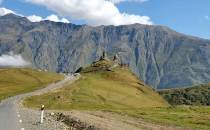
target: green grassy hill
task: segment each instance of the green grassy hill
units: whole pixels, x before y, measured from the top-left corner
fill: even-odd
[[[198,129],[206,130],[210,129],[209,119],[210,115],[210,111],[209,107],[183,106],[177,106],[173,107],[168,104],[160,95],[152,90],[149,86],[145,85],[143,81],[138,80],[138,79],[128,68],[124,67],[120,67],[112,68],[113,63],[105,60],[102,60],[91,65],[91,66],[84,69],[80,69],[81,73],[81,78],[72,84],[66,84],[66,86],[59,90],[42,95],[32,97],[28,98],[24,101],[24,105],[28,107],[39,108],[40,104],[44,104],[47,109],[72,110],[104,111],[109,112],[114,112],[122,115],[126,115],[130,117],[140,118],[148,122],[155,123],[162,125],[182,126],[182,127]]]
[[[167,102],[157,93],[152,90],[149,86],[145,85],[143,81],[139,81],[137,77],[126,67],[117,67],[110,70],[112,62],[104,60],[95,63],[81,72],[82,76],[78,81],[71,85],[67,85],[62,89],[54,93],[50,93],[40,96],[35,96],[30,98],[26,100],[26,105],[34,107],[39,107],[40,103],[45,104],[47,108],[54,109],[73,109],[96,110],[105,110],[126,109],[148,107],[165,107],[169,106]]]
[[[158,92],[171,104],[174,105],[210,105],[210,84],[206,84],[208,85],[203,85],[195,86],[190,88],[178,89],[164,90]]]
[[[46,86],[46,85],[63,79],[63,76],[58,74],[40,71],[32,69],[26,68],[1,68],[0,71],[0,100],[4,99],[8,97],[23,93],[30,92],[34,90],[39,89]]]

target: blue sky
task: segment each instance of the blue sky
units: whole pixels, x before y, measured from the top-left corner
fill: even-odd
[[[103,24],[114,24],[118,25],[123,24],[129,24],[133,22],[145,23],[158,25],[162,25],[167,26],[179,32],[203,38],[210,39],[210,0],[149,0],[145,2],[139,1],[141,2],[131,2],[132,0],[128,2],[121,2],[116,4],[110,5],[109,3],[104,3],[110,6],[110,7],[106,6],[100,6],[105,2],[98,2],[97,4],[93,3],[94,6],[90,5],[86,5],[89,7],[83,7],[88,10],[83,10],[83,12],[73,12],[68,10],[68,6],[64,7],[67,11],[62,9],[63,4],[58,8],[54,9],[56,2],[48,4],[42,3],[41,2],[37,3],[36,1],[41,1],[39,0],[27,0],[30,2],[26,2],[23,0],[5,0],[1,3],[1,7],[9,9],[25,16],[36,15],[45,18],[52,14],[57,14],[60,18],[64,17],[73,23],[78,24],[94,24],[98,25]],[[103,10],[99,11],[101,13],[96,13],[91,18],[90,14],[84,15],[84,13],[89,11],[92,15],[94,10],[89,8],[94,8],[99,7],[106,9],[108,7],[107,10],[111,10],[111,12],[107,13]],[[78,2],[75,6],[83,6],[87,3],[78,4]],[[73,7],[72,11],[76,10],[79,11],[77,7]],[[126,22],[117,22],[118,18],[119,19]],[[116,9],[118,9],[120,13],[118,13]],[[115,15],[111,13],[115,11]],[[117,16],[117,18],[113,18],[111,17]],[[141,17],[145,15],[147,17]],[[63,0],[59,0],[62,2]],[[98,0],[101,1],[105,0]],[[108,17],[101,17],[106,16]]]
[[[149,1],[141,4],[125,3],[119,5],[120,10],[135,13],[139,13],[150,16],[151,19],[155,24],[168,26],[176,31],[191,35],[210,39],[210,19],[205,17],[210,16],[210,0],[151,0]]]

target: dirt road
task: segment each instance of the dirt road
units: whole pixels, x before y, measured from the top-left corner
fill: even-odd
[[[45,88],[29,93],[23,94],[3,100],[0,104],[0,130],[25,130],[24,125],[25,127],[25,122],[27,122],[29,117],[26,116],[24,116],[28,118],[22,118],[23,112],[23,108],[19,106],[20,101],[25,98],[30,96],[43,94],[54,90],[63,87],[64,84],[68,82],[72,82],[79,78],[78,77],[72,76],[66,76],[65,79],[59,82],[51,84]],[[38,117],[40,116],[38,115],[37,115]]]

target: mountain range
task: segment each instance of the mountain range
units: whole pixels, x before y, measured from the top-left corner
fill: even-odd
[[[59,72],[73,72],[80,67],[84,67],[89,65],[94,61],[98,60],[104,50],[110,58],[117,55],[123,64],[129,64],[130,69],[140,78],[150,85],[157,89],[164,89],[190,86],[198,84],[208,83],[210,80],[210,40],[203,39],[182,34],[164,26],[134,24],[130,25],[112,26],[97,26],[79,25],[47,21],[35,22],[30,22],[27,18],[14,15],[15,14],[10,14],[0,17],[0,55],[12,52],[16,54],[21,54],[23,58],[30,62],[33,67]]]

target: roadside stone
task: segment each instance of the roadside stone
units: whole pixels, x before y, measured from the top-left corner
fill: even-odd
[[[72,129],[81,130],[98,130],[98,129],[91,125],[83,122],[81,121],[80,120],[80,119],[73,117],[69,116],[71,115],[66,115],[62,113],[58,113],[54,115],[57,115],[53,117],[56,118],[57,121],[60,121],[64,123]]]
[[[62,122],[58,121],[56,121],[53,117],[52,115],[51,117],[51,113],[45,112],[45,116],[43,124],[40,124],[40,111],[36,110],[26,109],[28,108],[22,108],[20,112],[22,116],[21,116],[23,120],[23,124],[25,129],[32,130],[37,130],[41,129],[42,130],[70,130],[70,127],[69,127]]]

